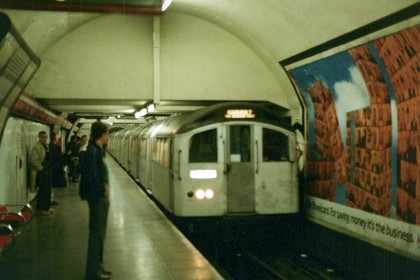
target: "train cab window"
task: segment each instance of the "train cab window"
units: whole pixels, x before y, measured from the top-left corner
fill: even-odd
[[[250,125],[231,125],[230,128],[230,162],[251,162],[251,148],[250,142],[251,144]]]
[[[289,160],[289,153],[288,136],[280,132],[274,130],[263,128],[263,161],[267,162],[270,161],[285,161]]]
[[[217,129],[214,129],[198,133],[192,136],[190,140],[189,157],[189,162],[193,163],[204,162],[217,162]]]

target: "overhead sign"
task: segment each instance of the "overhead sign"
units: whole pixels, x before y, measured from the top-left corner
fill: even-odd
[[[230,109],[226,111],[225,118],[238,119],[246,119],[255,118],[255,115],[252,109]]]

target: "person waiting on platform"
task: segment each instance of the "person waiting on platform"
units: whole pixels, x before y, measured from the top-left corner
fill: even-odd
[[[81,151],[82,152],[86,151],[88,143],[88,139],[87,135],[83,135],[80,139],[80,144],[79,153],[79,155]]]
[[[30,157],[31,177],[31,192],[36,192],[36,188],[39,187],[37,198],[37,210],[39,215],[50,215],[53,211],[51,207],[51,179],[50,162],[50,158],[47,141],[48,141],[48,134],[44,131],[38,132],[38,142],[36,142],[31,151]]]
[[[109,198],[109,182],[107,166],[104,161],[103,148],[106,144],[108,140],[108,127],[99,121],[92,124],[91,131],[91,140],[85,152],[81,153],[80,163],[81,165],[81,179],[79,187],[79,193],[82,200],[87,200],[89,207],[89,229],[88,250],[86,270],[86,279],[110,279],[111,272],[103,268],[103,253],[105,238],[108,213],[110,203]]]
[[[63,164],[63,160],[60,148],[56,144],[56,134],[51,132],[50,137],[50,142],[48,148],[50,157],[51,185],[52,189],[51,194],[51,205],[58,205],[58,202],[54,198],[54,188],[66,187],[66,183],[64,173]]]
[[[67,174],[69,181],[70,179],[70,165],[72,164],[71,157],[72,157],[71,152],[71,148],[67,147],[66,148],[63,157],[63,163],[65,167],[64,168],[66,171],[66,176]]]
[[[79,169],[78,164],[79,166],[79,160],[78,155],[80,147],[80,137],[73,135],[70,141],[67,145],[67,149],[68,147],[71,151],[71,160],[68,164],[69,170],[69,177],[70,181],[74,182],[78,182],[79,178]]]

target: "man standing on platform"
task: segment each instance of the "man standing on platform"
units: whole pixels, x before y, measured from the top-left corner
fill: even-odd
[[[50,215],[53,211],[51,207],[51,181],[50,162],[50,158],[48,148],[48,134],[44,131],[38,132],[38,142],[36,142],[31,151],[30,157],[31,175],[31,191],[33,194],[38,186],[39,190],[37,196],[37,209],[39,215]]]
[[[85,152],[83,152],[80,160],[81,168],[81,179],[79,189],[79,193],[82,200],[87,200],[89,207],[89,235],[86,274],[86,279],[110,279],[111,272],[103,269],[103,253],[105,238],[108,213],[110,203],[109,198],[109,184],[108,171],[104,159],[103,147],[105,146],[108,140],[108,126],[99,121],[92,124],[91,131],[91,140]]]

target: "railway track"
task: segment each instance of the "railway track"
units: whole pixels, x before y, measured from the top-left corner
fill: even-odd
[[[259,223],[266,218],[257,217],[256,221],[247,217],[242,220],[237,217],[225,218],[200,218],[195,220],[175,217],[164,208],[160,203],[147,193],[146,189],[137,182],[146,193],[178,228],[208,259],[221,274],[228,280],[277,280],[282,279],[305,280],[309,279],[330,280],[346,279],[339,276],[335,269],[325,265],[319,260],[313,260],[305,254],[297,252],[300,240],[292,238],[298,236],[298,223],[295,217],[291,218],[287,216],[272,216],[261,224]],[[134,176],[127,172],[135,181]]]
[[[299,252],[299,240],[296,239],[297,229],[287,222],[274,220],[263,227],[258,224],[238,225],[231,226],[224,223],[206,219],[199,224],[194,224],[194,228],[180,225],[179,227],[191,241],[213,264],[226,279],[232,280],[241,279],[239,280],[256,279],[262,280],[293,279],[301,280],[312,279],[342,279],[337,270],[319,260]]]
[[[250,263],[255,267],[254,271],[260,274],[254,276],[258,277],[253,279],[279,279],[286,280],[295,279],[299,280],[320,279],[326,280],[341,279],[341,277],[336,274],[334,268],[324,268],[318,264],[307,262],[307,256],[304,257],[300,256],[301,260],[297,260],[293,257],[278,256],[269,260],[261,258],[261,257],[250,252],[244,252],[242,258],[248,258]]]

